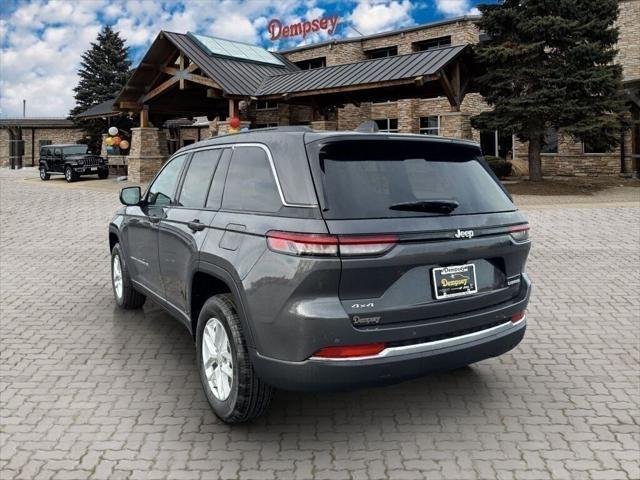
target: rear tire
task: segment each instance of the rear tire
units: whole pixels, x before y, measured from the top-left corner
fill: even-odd
[[[132,284],[120,245],[116,244],[112,249],[111,264],[112,285],[115,299],[119,307],[126,309],[139,309],[145,304],[146,297],[135,289]]]
[[[73,170],[71,166],[67,166],[66,165],[64,174],[65,176],[65,180],[69,183],[74,182],[78,177],[76,173]]]
[[[221,294],[209,298],[202,307],[198,320],[196,338],[197,358],[201,381],[209,404],[217,417],[228,424],[246,422],[264,413],[268,408],[272,394],[272,388],[261,381],[253,369],[240,320],[230,294]],[[226,336],[227,342],[223,342]]]
[[[101,179],[107,179],[109,175],[109,170],[107,169],[102,169],[98,170],[98,178]]]
[[[47,173],[45,166],[41,166],[39,170],[39,172],[41,180],[46,181],[50,179],[50,175],[51,174]]]

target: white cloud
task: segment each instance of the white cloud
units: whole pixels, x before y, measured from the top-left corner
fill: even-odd
[[[413,20],[410,15],[412,5],[410,0],[393,1],[367,0],[359,0],[357,5],[349,18],[355,28],[364,35],[375,33],[413,24]]]
[[[479,10],[471,5],[469,0],[436,0],[436,7],[438,11],[448,16],[476,15],[480,14]]]

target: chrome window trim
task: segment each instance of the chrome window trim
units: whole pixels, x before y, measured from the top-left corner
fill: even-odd
[[[214,145],[195,148],[190,149],[184,152],[180,152],[180,155],[187,154],[191,154],[199,151],[215,149],[231,148],[233,150],[239,147],[257,147],[262,149],[266,154],[269,161],[270,167],[275,181],[279,196],[283,205],[288,207],[303,208],[318,208],[318,204],[300,204],[288,202],[285,199],[284,195],[272,155],[268,147],[262,143],[250,142],[241,142],[237,143],[232,143],[221,145]],[[179,155],[175,154],[171,157],[168,162]],[[230,160],[233,161],[233,156]]]
[[[483,339],[523,327],[526,322],[526,316],[514,323],[509,320],[502,324],[486,329],[454,337],[417,344],[386,348],[376,355],[342,358],[309,357],[309,361],[320,362],[355,362],[363,360],[377,359],[393,357],[418,353],[423,353],[449,347],[462,345],[466,343]]]

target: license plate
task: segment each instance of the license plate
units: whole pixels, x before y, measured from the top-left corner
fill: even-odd
[[[94,172],[98,170],[98,168],[96,167],[91,167],[91,171]]]
[[[477,293],[476,273],[474,264],[467,264],[463,265],[434,268],[432,272],[435,295],[437,300],[469,295]]]

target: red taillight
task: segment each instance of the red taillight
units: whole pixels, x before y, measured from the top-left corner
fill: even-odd
[[[529,232],[530,228],[528,224],[524,224],[515,226],[510,229],[510,234],[515,241],[520,242],[525,241],[529,239]]]
[[[374,343],[372,344],[346,346],[340,346],[326,347],[320,350],[313,355],[314,357],[331,358],[346,358],[370,356],[375,355],[381,352],[385,349],[385,343]]]
[[[277,252],[293,255],[332,256],[340,255],[345,256],[379,255],[391,249],[399,241],[395,235],[386,235],[338,236],[323,234],[309,234],[275,231],[269,231],[267,235],[267,242],[270,249]]]
[[[337,256],[338,252],[338,244],[337,237],[329,235],[319,234],[304,234],[275,231],[271,231],[267,233],[267,242],[270,249],[277,252],[293,255],[332,256]]]
[[[522,311],[512,314],[511,318],[511,322],[514,323],[516,323],[522,320],[525,316],[526,312],[525,311]]]

